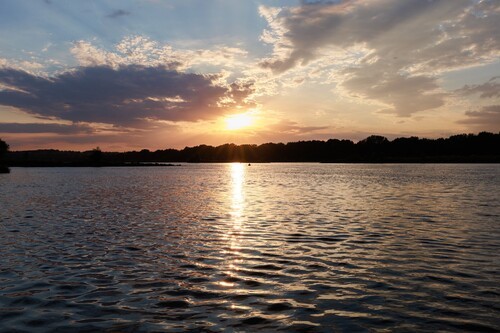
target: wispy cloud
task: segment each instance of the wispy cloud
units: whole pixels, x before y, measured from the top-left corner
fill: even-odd
[[[464,114],[468,117],[464,119],[457,122],[459,123],[470,125],[475,130],[485,130],[495,132],[500,132],[500,105],[492,105],[488,106],[485,106],[480,109],[476,111],[469,111]]]
[[[320,131],[325,130],[329,128],[329,126],[302,126],[296,122],[288,120],[283,120],[275,124],[268,126],[267,130],[271,132],[285,134],[294,134],[298,135],[309,134]]]
[[[104,65],[114,67],[122,65],[166,66],[183,70],[206,66],[217,66],[219,71],[223,69],[230,70],[236,70],[245,65],[244,60],[248,52],[240,48],[221,45],[215,45],[209,49],[184,49],[174,48],[168,44],[158,42],[144,36],[129,36],[124,38],[110,50],[101,48],[88,41],[82,40],[75,42],[71,49],[71,52],[81,66],[91,66]]]
[[[386,0],[363,1],[354,0],[350,1],[303,1],[301,6],[277,9],[261,7],[261,15],[268,21],[269,27],[262,35],[262,40],[273,45],[273,55],[260,63],[262,67],[271,69],[277,74],[299,67],[309,66],[309,70],[314,70],[313,65],[327,71],[330,77],[335,77],[342,87],[365,98],[375,100],[388,106],[384,111],[407,116],[419,111],[434,109],[445,104],[445,96],[438,86],[439,75],[447,71],[498,61],[500,53],[500,3],[496,1],[480,1],[458,0],[454,1]],[[346,54],[352,54],[350,61],[343,58]]]
[[[118,9],[107,15],[106,16],[106,17],[111,18],[117,18],[119,17],[131,15],[131,12],[122,9]]]
[[[488,81],[482,84],[476,85],[466,85],[462,88],[455,91],[458,93],[464,95],[472,95],[476,94],[483,98],[496,98],[494,97],[500,98],[500,75],[492,78]]]
[[[94,130],[91,126],[84,124],[67,124],[45,123],[0,123],[0,133],[43,133],[66,134],[89,134],[94,132]]]

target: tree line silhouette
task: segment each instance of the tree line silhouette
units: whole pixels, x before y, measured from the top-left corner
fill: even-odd
[[[0,139],[0,173],[9,173],[10,171],[10,170],[5,164],[4,159],[9,149],[9,145],[4,141]]]
[[[19,151],[8,152],[4,147],[5,163],[10,166],[96,166],[161,165],[168,162],[248,162],[318,162],[351,163],[471,163],[500,162],[500,133],[482,132],[478,134],[466,134],[454,135],[447,138],[431,139],[413,137],[390,140],[382,136],[373,135],[356,143],[350,140],[331,139],[326,141],[315,140],[285,143],[265,143],[260,145],[248,144],[225,144],[218,146],[201,145],[182,149],[170,149],[151,151],[147,149],[125,152],[103,152],[98,148],[82,152],[75,151],[45,150]]]

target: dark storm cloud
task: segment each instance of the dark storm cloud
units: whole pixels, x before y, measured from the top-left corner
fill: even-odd
[[[81,124],[56,124],[52,123],[48,124],[44,123],[0,123],[0,133],[43,133],[66,134],[89,134],[95,132],[90,126]]]
[[[130,12],[125,10],[119,9],[118,9],[107,15],[106,16],[106,17],[111,18],[116,18],[124,16],[127,16],[131,14]]]
[[[55,118],[74,122],[103,123],[129,127],[144,127],[156,120],[179,121],[194,121],[213,118],[222,114],[250,93],[250,88],[237,85],[233,87],[217,86],[211,82],[217,77],[204,75],[178,72],[164,67],[148,67],[129,65],[115,69],[103,66],[83,67],[51,77],[36,76],[19,70],[6,68],[0,70],[0,85],[5,87],[0,92],[0,105],[11,106],[40,117]],[[232,100],[231,95],[238,95]],[[224,99],[225,105],[220,104]]]

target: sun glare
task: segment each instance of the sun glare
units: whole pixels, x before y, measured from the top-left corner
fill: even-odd
[[[228,117],[225,119],[226,123],[226,128],[229,130],[236,130],[247,127],[251,125],[252,125],[253,121],[252,117],[248,114],[235,114],[237,115],[232,115]]]

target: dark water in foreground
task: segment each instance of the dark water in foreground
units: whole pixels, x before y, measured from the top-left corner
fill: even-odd
[[[131,332],[175,331],[212,332],[253,332],[454,331],[500,331],[500,165],[333,165],[311,164],[209,164],[162,168],[89,168],[13,169],[11,175],[0,175],[0,332],[90,331]]]

